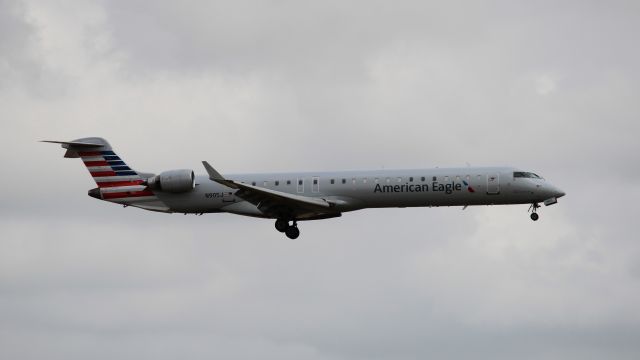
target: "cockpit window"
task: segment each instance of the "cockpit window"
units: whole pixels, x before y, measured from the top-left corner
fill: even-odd
[[[541,179],[543,178],[534,173],[528,172],[514,172],[513,176],[515,177],[513,178],[530,178]]]

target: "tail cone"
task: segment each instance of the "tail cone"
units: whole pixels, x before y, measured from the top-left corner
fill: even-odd
[[[93,188],[88,191],[88,195],[91,197],[102,200],[102,197],[101,192],[99,188]]]

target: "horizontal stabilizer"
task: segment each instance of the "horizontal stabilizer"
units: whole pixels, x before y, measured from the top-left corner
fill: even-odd
[[[82,147],[100,147],[106,145],[104,144],[95,143],[83,142],[71,142],[57,141],[43,140],[39,142],[51,143],[60,144],[69,146]]]
[[[99,137],[88,137],[86,138],[77,139],[70,141],[61,141],[43,140],[40,142],[49,143],[60,144],[62,148],[67,149],[67,151],[64,156],[66,158],[76,158],[80,157],[80,153],[84,152],[107,151],[111,151],[112,149],[108,142],[104,139]]]

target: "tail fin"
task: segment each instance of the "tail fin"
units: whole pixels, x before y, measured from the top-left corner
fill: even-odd
[[[154,193],[145,185],[145,179],[153,174],[138,173],[131,168],[115,153],[110,145],[105,139],[97,137],[89,137],[68,142],[56,141],[42,141],[50,143],[57,143],[66,149],[65,158],[81,158],[99,188],[88,191],[89,195],[100,199],[123,204],[142,207],[140,203],[144,203],[158,200]]]

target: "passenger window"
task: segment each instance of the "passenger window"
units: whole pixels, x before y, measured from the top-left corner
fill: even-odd
[[[336,183],[335,182],[335,179],[331,179],[330,182],[332,184]]]
[[[313,184],[316,185],[318,184],[318,179],[313,179]]]
[[[435,176],[433,176],[432,181],[437,181],[437,177]]]
[[[421,177],[421,181],[423,182],[427,179],[424,177],[425,176]]]
[[[275,181],[275,186],[279,186],[279,181]]]
[[[303,180],[299,179],[301,180],[298,180],[298,185],[303,185]]]
[[[409,182],[413,182],[413,177],[409,177]]]
[[[287,180],[286,184],[289,185],[291,185],[291,180]]]
[[[256,186],[256,182],[252,182],[252,185],[255,186]]]
[[[342,184],[346,184],[346,179],[343,178],[342,180]]]

